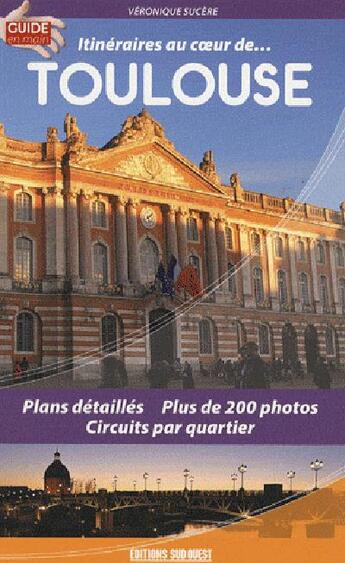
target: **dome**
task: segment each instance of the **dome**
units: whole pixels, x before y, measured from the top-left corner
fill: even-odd
[[[44,479],[50,479],[55,478],[65,482],[70,480],[70,474],[67,468],[61,461],[59,452],[56,452],[54,456],[54,460],[47,468],[44,474]]]

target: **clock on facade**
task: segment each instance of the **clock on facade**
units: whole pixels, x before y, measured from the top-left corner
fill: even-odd
[[[152,208],[148,207],[144,207],[146,208],[143,208],[140,215],[142,223],[145,228],[151,229],[155,227],[156,223],[156,216],[155,212]]]

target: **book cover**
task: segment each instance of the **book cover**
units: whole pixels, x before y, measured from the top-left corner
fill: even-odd
[[[175,2],[83,1],[2,0],[0,12],[0,561],[151,561],[238,563],[256,561],[341,562],[343,549],[345,329],[344,61],[345,11],[342,2],[291,1]]]

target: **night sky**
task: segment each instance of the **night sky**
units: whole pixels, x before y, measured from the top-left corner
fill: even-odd
[[[156,478],[162,478],[162,489],[181,489],[184,483],[183,471],[186,467],[194,477],[194,489],[228,489],[232,486],[230,476],[243,463],[249,467],[245,477],[245,488],[250,489],[260,489],[263,483],[283,483],[285,488],[289,487],[286,473],[289,469],[296,471],[294,486],[298,489],[311,488],[313,484],[313,476],[309,463],[316,458],[324,460],[324,468],[319,474],[320,480],[344,476],[345,454],[345,446],[193,446],[103,445],[60,445],[61,461],[69,468],[72,478],[86,480],[96,477],[97,487],[104,487],[111,491],[114,473],[118,476],[118,489],[133,490],[133,480],[137,480],[137,490],[143,487],[143,472],[149,472],[148,488],[156,489]],[[52,460],[57,446],[53,445],[0,445],[1,462],[0,485],[27,485],[33,488],[43,488],[43,472]]]

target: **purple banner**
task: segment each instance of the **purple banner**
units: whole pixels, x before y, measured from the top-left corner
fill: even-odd
[[[2,443],[91,443],[210,444],[345,444],[345,390],[329,391],[307,390],[203,390],[187,391],[165,390],[15,390],[0,391],[0,430]]]
[[[197,0],[190,0],[186,2],[172,1],[167,2],[154,0],[139,2],[133,2],[121,0],[79,0],[78,2],[69,0],[31,0],[31,15],[50,15],[62,18],[166,18],[219,18],[242,19],[339,19],[345,18],[345,0],[328,0],[324,2],[317,0],[221,0],[217,2],[213,0],[204,3]],[[1,0],[1,15],[5,15],[10,11],[18,7],[20,0]],[[162,10],[157,14],[156,9]]]

